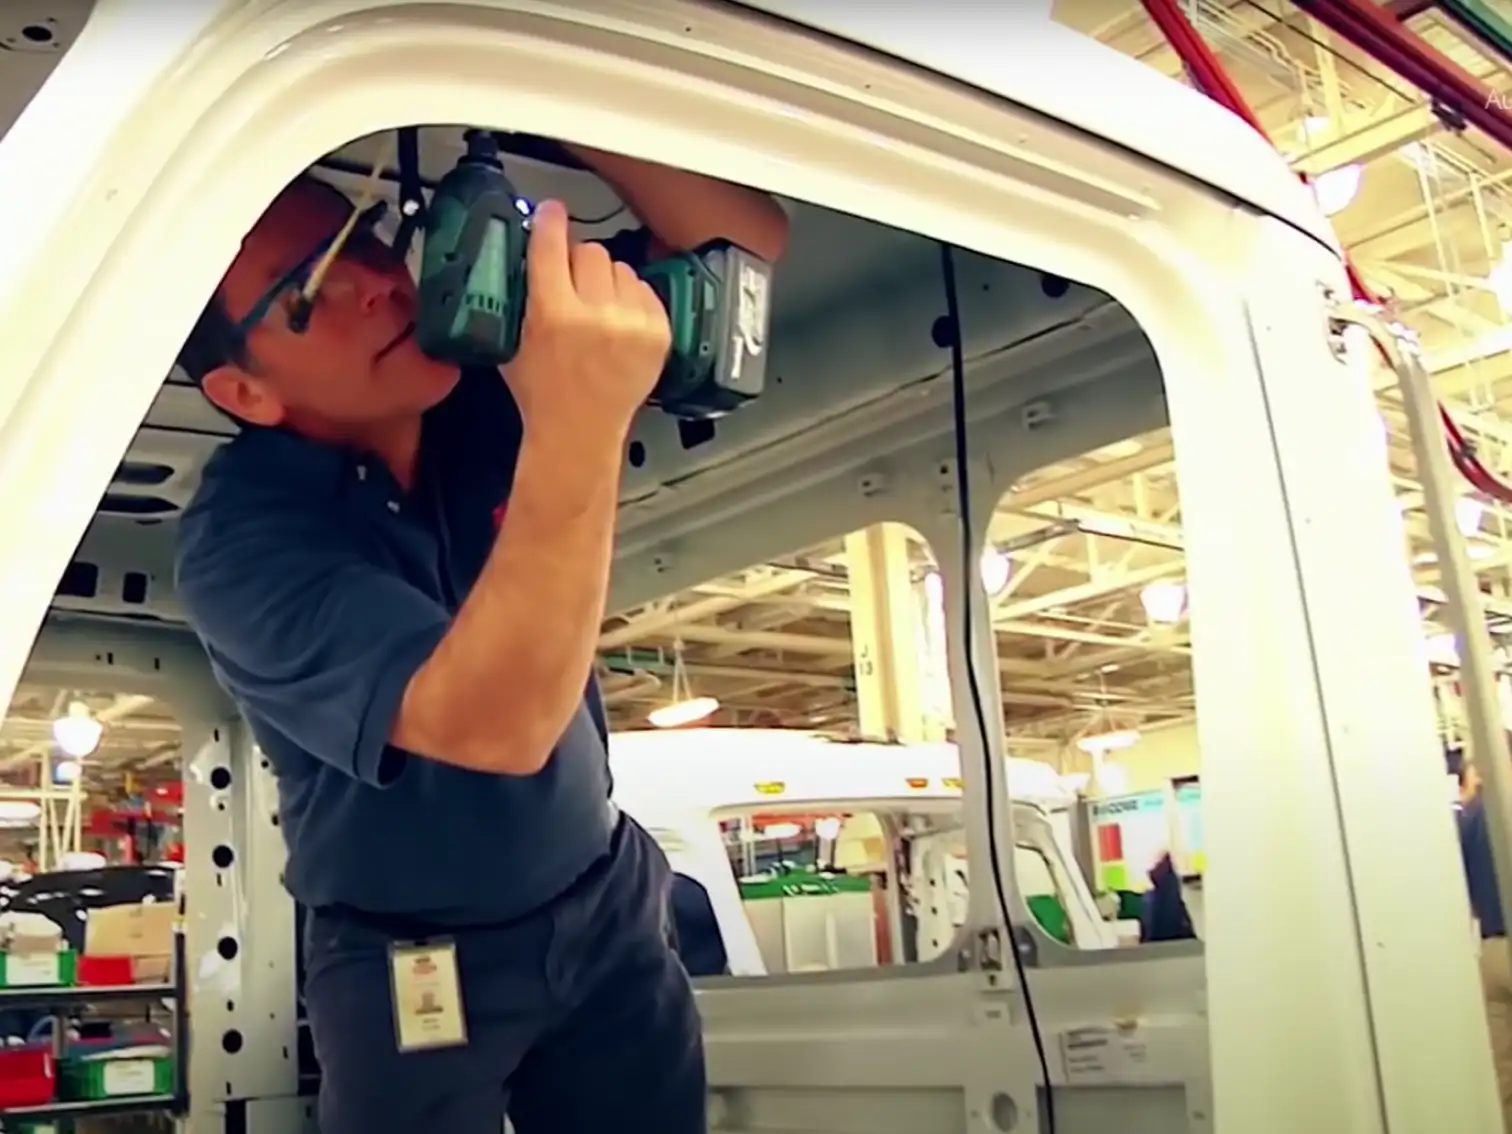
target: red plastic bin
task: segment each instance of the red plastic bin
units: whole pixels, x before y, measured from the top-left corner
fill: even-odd
[[[54,1055],[49,1047],[33,1047],[0,1050],[0,1110],[12,1108],[44,1105],[54,1100],[56,1081]]]
[[[134,959],[128,955],[85,955],[77,957],[74,982],[79,986],[100,987],[125,986],[134,983]]]

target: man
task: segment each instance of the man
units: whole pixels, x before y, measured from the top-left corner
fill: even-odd
[[[247,427],[212,458],[180,528],[177,591],[222,683],[239,705],[278,779],[289,891],[307,909],[305,999],[323,1078],[318,1118],[323,1134],[497,1134],[506,1109],[520,1134],[616,1129],[704,1134],[705,1087],[699,1026],[686,974],[667,942],[667,862],[649,837],[610,806],[603,708],[591,673],[610,565],[620,466],[632,417],[657,380],[671,338],[664,310],[632,268],[638,251],[687,249],[721,236],[774,260],[786,240],[785,215],[770,197],[689,174],[585,149],[573,151],[608,182],[648,228],[604,244],[571,244],[562,206],[540,205],[528,255],[528,306],[518,355],[503,373],[463,374],[422,355],[413,339],[414,282],[391,250],[359,226],[323,279],[307,325],[289,319],[311,267],[350,215],[351,205],[329,186],[303,177],[280,195],[249,234],[181,356],[208,399]]]
[[[1446,749],[1446,763],[1460,781],[1462,804],[1458,819],[1460,844],[1472,912],[1477,922],[1481,941],[1479,964],[1492,1053],[1506,1129],[1512,1132],[1512,956],[1509,952],[1505,918],[1496,879],[1488,823],[1478,774],[1461,749]]]
[[[1197,936],[1182,894],[1181,879],[1175,868],[1171,854],[1164,851],[1148,873],[1150,888],[1142,895],[1140,915],[1140,942],[1145,943],[1191,940]]]

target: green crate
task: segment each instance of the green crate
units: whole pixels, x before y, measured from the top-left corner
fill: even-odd
[[[173,1091],[173,1060],[171,1056],[144,1056],[119,1058],[63,1059],[58,1063],[58,1081],[59,1097],[67,1101],[98,1101],[106,1099],[148,1095],[168,1094]]]
[[[77,955],[73,950],[64,950],[56,953],[11,955],[0,951],[0,988],[31,988],[73,986],[75,982]]]
[[[7,1132],[14,1130],[15,1134],[73,1134],[74,1128],[73,1124],[66,1120],[47,1120],[43,1121],[25,1121],[6,1127]]]

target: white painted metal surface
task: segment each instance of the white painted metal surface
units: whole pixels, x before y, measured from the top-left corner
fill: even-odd
[[[1274,146],[1212,100],[1191,87],[1173,83],[1142,62],[1047,18],[1040,4],[1000,4],[985,7],[963,0],[903,12],[883,6],[858,6],[845,0],[738,0],[744,5],[940,73],[1121,147],[1220,190],[1300,229],[1327,247],[1337,249],[1337,238],[1312,195],[1277,157]]]
[[[947,801],[960,798],[960,761],[955,745],[837,742],[821,734],[789,730],[710,728],[618,732],[611,737],[611,762],[618,790],[635,796],[716,806],[749,806],[772,801],[774,793],[757,786],[779,781],[784,787],[778,794],[786,801],[851,799]],[[1075,798],[1052,767],[1039,761],[1010,757],[1005,760],[1010,796],[1050,809],[1068,806]]]
[[[743,914],[728,898],[735,892],[718,826],[720,818],[755,809],[770,813],[807,810],[954,813],[962,798],[959,754],[952,744],[837,743],[820,735],[791,730],[699,728],[624,732],[612,735],[610,750],[616,803],[654,832],[665,831],[687,849],[686,860],[713,899],[727,935],[745,945],[749,927],[731,923]],[[1049,822],[1048,814],[1074,803],[1054,769],[1040,762],[1010,757],[1006,759],[1008,794],[1013,801],[1016,839],[1040,852],[1054,876],[1079,949],[1113,948],[1117,943],[1111,929],[1099,916],[1091,893],[1076,867],[1070,842]],[[990,875],[979,878],[977,885],[990,885]]]

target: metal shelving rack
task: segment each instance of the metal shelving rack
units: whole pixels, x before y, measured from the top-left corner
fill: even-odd
[[[171,1000],[173,1004],[173,1089],[168,1093],[79,1101],[56,1101],[40,1105],[0,1109],[0,1134],[15,1129],[20,1124],[137,1113],[160,1112],[181,1115],[187,1113],[188,1020],[185,990],[186,956],[184,933],[174,933],[172,967],[169,981],[118,986],[83,986],[20,988],[0,988],[0,1008],[28,1008],[60,1010],[76,1006],[139,1001]],[[62,1047],[61,1029],[54,1027],[54,1043]]]

